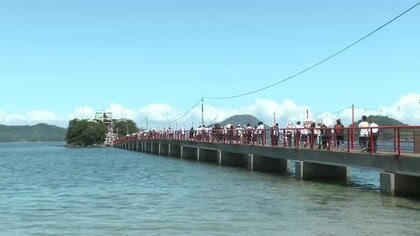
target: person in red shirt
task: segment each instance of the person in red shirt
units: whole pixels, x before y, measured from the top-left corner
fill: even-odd
[[[343,149],[345,148],[340,145],[344,145],[344,127],[342,123],[341,124],[341,119],[337,119],[334,128],[334,133],[336,136],[336,144],[337,144],[336,148],[339,150],[345,150]]]

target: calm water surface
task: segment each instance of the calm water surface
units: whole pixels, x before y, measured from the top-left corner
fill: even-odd
[[[266,174],[239,169],[167,158],[140,153],[108,148],[68,149],[61,143],[2,143],[0,149],[0,235],[7,235],[397,235],[420,235],[420,201],[413,199],[396,198],[384,196],[378,192],[378,173],[353,170],[353,180],[346,186],[305,181],[298,181],[293,178]]]

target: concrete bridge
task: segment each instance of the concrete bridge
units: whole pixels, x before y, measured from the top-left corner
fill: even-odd
[[[222,143],[182,140],[164,140],[156,139],[138,140],[134,139],[116,143],[113,147],[124,149],[201,162],[207,162],[225,166],[245,167],[253,171],[258,171],[285,174],[289,172],[289,160],[295,160],[295,175],[298,180],[340,180],[345,181],[349,175],[349,167],[376,170],[380,172],[380,192],[397,196],[420,196],[420,154],[402,154],[398,156],[390,152],[379,153],[372,155],[358,151],[349,151],[349,152],[290,148],[285,147],[241,144]]]

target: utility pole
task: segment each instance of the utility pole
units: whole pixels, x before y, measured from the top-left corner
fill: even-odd
[[[128,128],[128,120],[126,120],[126,135],[128,136],[129,135]]]
[[[202,107],[201,105],[202,112],[201,123],[202,128],[204,125],[204,98],[202,97],[201,101],[202,105],[201,103]]]
[[[351,148],[354,149],[354,129],[355,131],[354,127],[355,129],[354,116],[354,104],[352,104],[352,123],[351,138]]]

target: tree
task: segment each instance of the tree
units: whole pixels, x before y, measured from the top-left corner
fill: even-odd
[[[74,119],[70,121],[69,120],[69,124],[66,135],[66,139],[67,145],[72,146],[80,146],[84,147],[94,145],[99,145],[103,144],[105,140],[106,126],[101,122],[97,122],[85,120]]]
[[[114,133],[118,133],[118,138],[126,136],[128,134],[138,133],[136,132],[140,131],[135,122],[129,119],[122,119],[118,120],[114,120]]]

